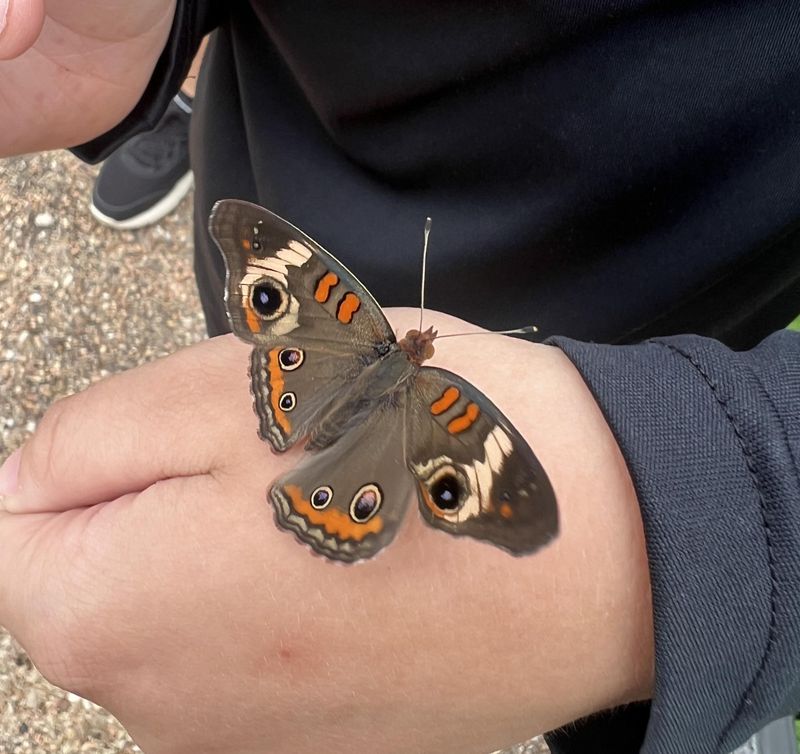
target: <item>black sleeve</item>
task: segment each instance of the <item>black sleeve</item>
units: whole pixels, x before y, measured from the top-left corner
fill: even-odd
[[[88,142],[69,150],[85,162],[94,163],[101,161],[131,137],[141,132],[151,130],[156,126],[174,95],[178,92],[191,66],[192,61],[204,36],[219,25],[222,13],[220,8],[222,4],[213,0],[177,0],[174,21],[164,49],[156,65],[150,80],[140,100],[123,120],[109,131]]]
[[[579,369],[601,407],[625,458],[637,492],[644,524],[653,594],[656,665],[655,689],[651,703],[607,712],[546,735],[554,754],[594,753],[598,739],[607,740],[614,752],[728,754],[768,721],[800,710],[800,333],[785,331],[773,335],[749,352],[734,352],[715,341],[692,335],[653,340],[637,346],[603,346],[552,338]]]

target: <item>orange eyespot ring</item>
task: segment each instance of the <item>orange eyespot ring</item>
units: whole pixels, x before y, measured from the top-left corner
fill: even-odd
[[[464,474],[451,463],[444,463],[431,473],[429,477],[421,482],[424,500],[431,511],[436,516],[443,517],[458,511],[467,500],[470,493],[470,485]]]

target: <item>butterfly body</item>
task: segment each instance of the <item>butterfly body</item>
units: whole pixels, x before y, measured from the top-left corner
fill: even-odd
[[[376,361],[366,365],[352,381],[321,410],[316,424],[310,431],[306,445],[309,450],[321,449],[330,445],[367,418],[370,414],[384,406],[396,406],[417,369],[393,343],[393,347]]]
[[[210,233],[222,251],[227,268],[226,301],[234,333],[253,345],[249,372],[260,436],[280,453],[302,440],[310,453],[297,467],[275,482],[268,493],[280,527],[288,529],[320,555],[347,563],[372,557],[393,539],[415,491],[423,518],[434,528],[491,542],[515,555],[533,552],[555,536],[558,529],[557,507],[550,481],[529,446],[500,411],[471,384],[451,372],[422,364],[433,356],[436,332],[411,330],[399,342],[377,303],[347,268],[298,229],[261,207],[234,199],[217,203],[210,220]]]

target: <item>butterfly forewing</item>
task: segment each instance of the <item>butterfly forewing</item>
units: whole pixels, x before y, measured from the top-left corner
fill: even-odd
[[[254,405],[260,420],[259,434],[276,450],[282,452],[308,433],[316,417],[363,368],[396,339],[382,311],[363,285],[336,259],[298,229],[267,210],[244,201],[226,200],[216,203],[208,228],[223,255],[227,271],[225,300],[234,334],[255,346],[250,369]]]
[[[252,344],[271,346],[300,338],[306,343],[319,341],[353,350],[371,351],[380,344],[395,341],[394,334],[379,306],[367,290],[345,266],[297,228],[264,208],[239,200],[222,200],[215,205],[209,221],[209,232],[221,250],[226,264],[226,302],[229,318],[236,335]]]
[[[476,388],[455,374],[442,369],[423,367],[414,380],[408,415],[408,461],[410,470],[416,478],[420,512],[429,524],[450,533],[489,541],[516,555],[531,554],[555,537],[558,530],[558,517],[555,496],[547,475],[528,444],[503,414]]]

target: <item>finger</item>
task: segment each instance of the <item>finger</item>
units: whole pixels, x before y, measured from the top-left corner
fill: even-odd
[[[83,609],[84,620],[89,620],[103,581],[99,568],[108,569],[114,563],[98,563],[93,554],[101,551],[88,544],[92,523],[104,508],[113,515],[138,496],[132,495],[101,505],[57,513],[33,513],[17,514],[0,511],[0,622],[24,647],[41,672],[52,682],[65,687],[70,686],[70,678],[63,673],[76,666],[70,660],[71,650],[83,644],[86,637],[86,625],[79,620]]]
[[[248,347],[228,335],[183,350],[166,358],[99,382],[83,392],[57,402],[47,413],[17,458],[10,458],[0,475],[4,495],[3,508],[12,512],[57,511],[98,503],[141,490],[162,479],[208,473],[224,464],[224,460],[249,441],[257,442],[247,382]],[[12,477],[18,463],[17,479]]]
[[[31,583],[31,577],[38,571],[35,567],[36,551],[35,541],[42,531],[50,525],[56,514],[14,515],[0,511],[0,623],[24,643],[29,631],[25,629],[30,623],[26,617],[39,597],[39,591],[35,585]]]
[[[11,60],[23,54],[35,43],[42,29],[45,16],[43,0],[0,0],[0,60]]]

